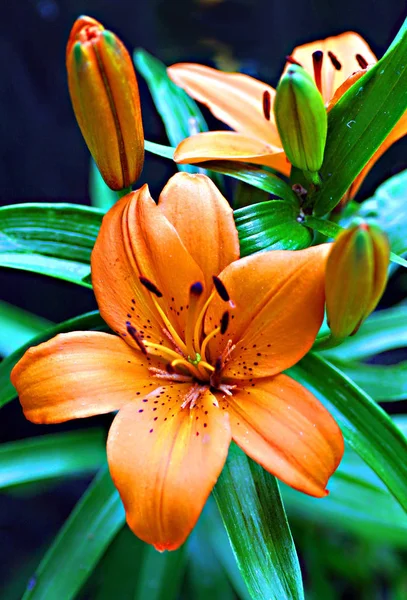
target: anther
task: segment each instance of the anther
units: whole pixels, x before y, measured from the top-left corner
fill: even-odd
[[[191,285],[190,290],[191,295],[197,296],[199,297],[203,292],[203,285],[202,283],[198,281]]]
[[[267,89],[263,94],[263,112],[265,119],[269,121],[270,120],[271,110],[271,98],[270,93]]]
[[[226,288],[222,281],[216,276],[213,276],[213,282],[216,290],[218,294],[223,301],[228,302],[230,301],[230,297]]]
[[[147,350],[143,342],[141,337],[135,328],[128,322],[126,322],[126,327],[127,331],[129,334],[134,340],[143,354],[147,355]]]
[[[291,64],[294,64],[302,67],[302,64],[297,61],[293,56],[289,55],[285,57],[287,62]]]
[[[313,63],[314,77],[317,88],[322,94],[322,73],[323,55],[323,51],[318,50],[312,53],[312,57]]]
[[[339,71],[342,67],[342,65],[335,55],[330,51],[328,51],[328,55],[335,69]]]
[[[221,318],[220,325],[220,332],[222,335],[225,334],[228,328],[229,322],[229,312],[227,311],[225,311],[222,316]]]
[[[148,278],[141,276],[140,275],[139,279],[142,285],[149,291],[158,297],[161,298],[163,295],[153,282],[151,282]]]
[[[366,69],[366,68],[368,65],[368,63],[366,59],[360,54],[356,54],[355,57],[361,69]]]

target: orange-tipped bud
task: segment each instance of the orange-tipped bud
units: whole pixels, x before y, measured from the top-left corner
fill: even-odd
[[[138,87],[135,73],[130,56],[123,44],[113,33],[107,30],[97,21],[88,17],[80,17],[74,24],[67,45],[66,59],[69,90],[75,115],[87,145],[107,185],[114,190],[120,190],[128,187],[138,179],[142,171],[144,159],[144,138]]]
[[[338,338],[343,338],[355,334],[364,320],[376,307],[383,293],[386,286],[390,252],[387,236],[376,226],[363,223],[352,227],[340,234],[334,243],[327,262],[326,275],[326,303],[328,323],[333,335]]]

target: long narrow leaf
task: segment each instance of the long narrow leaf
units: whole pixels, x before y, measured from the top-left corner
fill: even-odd
[[[375,400],[381,402],[402,400],[407,399],[407,361],[403,361],[397,364],[391,365],[367,364],[350,362],[352,363],[334,363],[340,369],[368,394]]]
[[[232,444],[226,464],[214,489],[214,494],[227,531],[240,569],[253,599],[260,600],[280,600],[284,598],[300,599],[304,597],[300,569],[294,545],[275,478],[248,457],[236,446]]]
[[[100,316],[99,311],[92,311],[92,312],[70,319],[47,330],[42,334],[30,340],[15,351],[0,363],[0,408],[17,396],[16,390],[12,385],[10,381],[10,373],[15,365],[29,347],[39,344],[50,339],[59,333],[63,333],[71,331],[88,330],[106,330],[107,326]]]
[[[378,475],[403,508],[407,511],[407,444],[406,440],[387,414],[364,392],[358,387],[338,369],[319,356],[309,354],[288,372],[312,392],[326,407],[334,416],[342,430],[345,440]]]
[[[186,545],[177,550],[172,552],[166,552],[161,554],[152,547],[147,547],[144,553],[139,578],[138,578],[134,600],[167,600],[176,600],[184,573],[187,559]]]
[[[33,314],[18,307],[0,300],[0,356],[7,356],[44,330],[48,329],[52,326],[52,322],[46,319]]]
[[[87,287],[92,287],[89,280],[90,272],[90,257],[100,226],[104,211],[97,209],[73,204],[31,203],[8,206],[0,208],[0,267],[5,267],[29,271],[69,281]]]
[[[30,582],[22,600],[48,600],[52,598],[64,600],[73,600],[82,586],[86,581],[109,544],[122,527],[125,519],[124,510],[118,493],[111,480],[107,467],[103,467],[73,511],[44,557]]]
[[[0,489],[8,488],[12,486],[49,479],[80,474],[95,471],[103,465],[106,459],[105,444],[105,434],[100,428],[81,431],[50,434],[45,436],[21,440],[0,445]]]

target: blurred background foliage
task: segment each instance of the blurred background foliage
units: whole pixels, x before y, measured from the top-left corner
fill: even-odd
[[[79,14],[90,14],[118,34],[130,50],[141,46],[167,64],[183,61],[200,62],[227,70],[239,70],[276,85],[286,56],[298,44],[350,30],[360,33],[380,58],[397,32],[405,16],[405,0],[369,0],[365,2],[312,0],[173,0],[115,0],[18,0],[3,4],[0,40],[2,83],[0,87],[1,132],[0,205],[24,202],[73,202],[89,205],[89,156],[73,114],[67,90],[65,67],[65,44],[73,22]],[[283,495],[300,559],[308,600],[334,600],[344,598],[401,600],[407,597],[406,553],[407,541],[405,520],[394,526],[397,504],[381,504],[381,482],[350,452],[330,487],[348,499],[348,506],[335,513],[334,501],[322,508],[306,497],[302,503],[292,497],[299,494],[284,488]],[[27,477],[11,487],[3,480],[0,498],[0,597],[5,600],[19,599],[41,558],[104,459],[104,437],[112,418],[103,415],[81,423],[53,426],[52,433],[78,438],[59,438],[63,448],[82,447],[81,429],[95,428],[81,464],[74,464],[77,477],[64,477],[70,470],[50,462],[49,473],[34,483]],[[226,546],[220,528],[211,531],[214,507],[209,505],[186,548],[161,562],[155,554],[145,555],[140,565],[137,560],[142,544],[124,527],[106,552],[81,593],[80,599],[166,598],[232,599],[248,597],[230,554],[218,551]],[[0,271],[0,327],[4,333],[11,318],[17,317],[21,326],[1,336],[0,356],[6,355],[51,324],[97,308],[91,290],[34,274],[4,269]],[[16,401],[2,408],[0,427],[1,444],[51,433],[50,428],[34,425],[25,420]],[[406,138],[393,146],[368,176],[357,198],[371,197],[379,184],[405,168]],[[139,76],[146,139],[167,144],[164,127],[155,109],[145,81]],[[176,168],[170,162],[148,154],[140,183],[148,182],[155,196]],[[393,276],[380,308],[388,308],[406,298],[407,274],[401,268]],[[395,349],[395,344],[368,362],[384,364],[407,359],[405,350]],[[381,526],[369,524],[369,507],[363,501],[366,490],[375,492],[375,510],[380,514]],[[407,412],[406,396],[399,392],[396,403],[386,402],[387,411]],[[174,581],[171,589],[156,589],[152,573]],[[33,455],[48,461],[46,447],[34,448]],[[328,357],[340,365],[343,358],[339,349]],[[34,322],[13,306],[39,315]],[[366,356],[352,348],[355,361]],[[364,485],[354,483],[352,473],[363,479]],[[216,123],[204,110],[210,126]],[[36,468],[27,461],[27,473]],[[212,544],[217,530],[220,537]]]

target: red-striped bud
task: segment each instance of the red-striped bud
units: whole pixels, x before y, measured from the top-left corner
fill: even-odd
[[[142,171],[144,159],[144,140],[138,87],[135,73],[130,56],[123,44],[113,33],[107,30],[97,21],[88,17],[80,17],[74,24],[67,45],[66,60],[70,95],[76,118],[88,147],[107,185],[114,190],[120,190],[128,187],[138,179]]]

